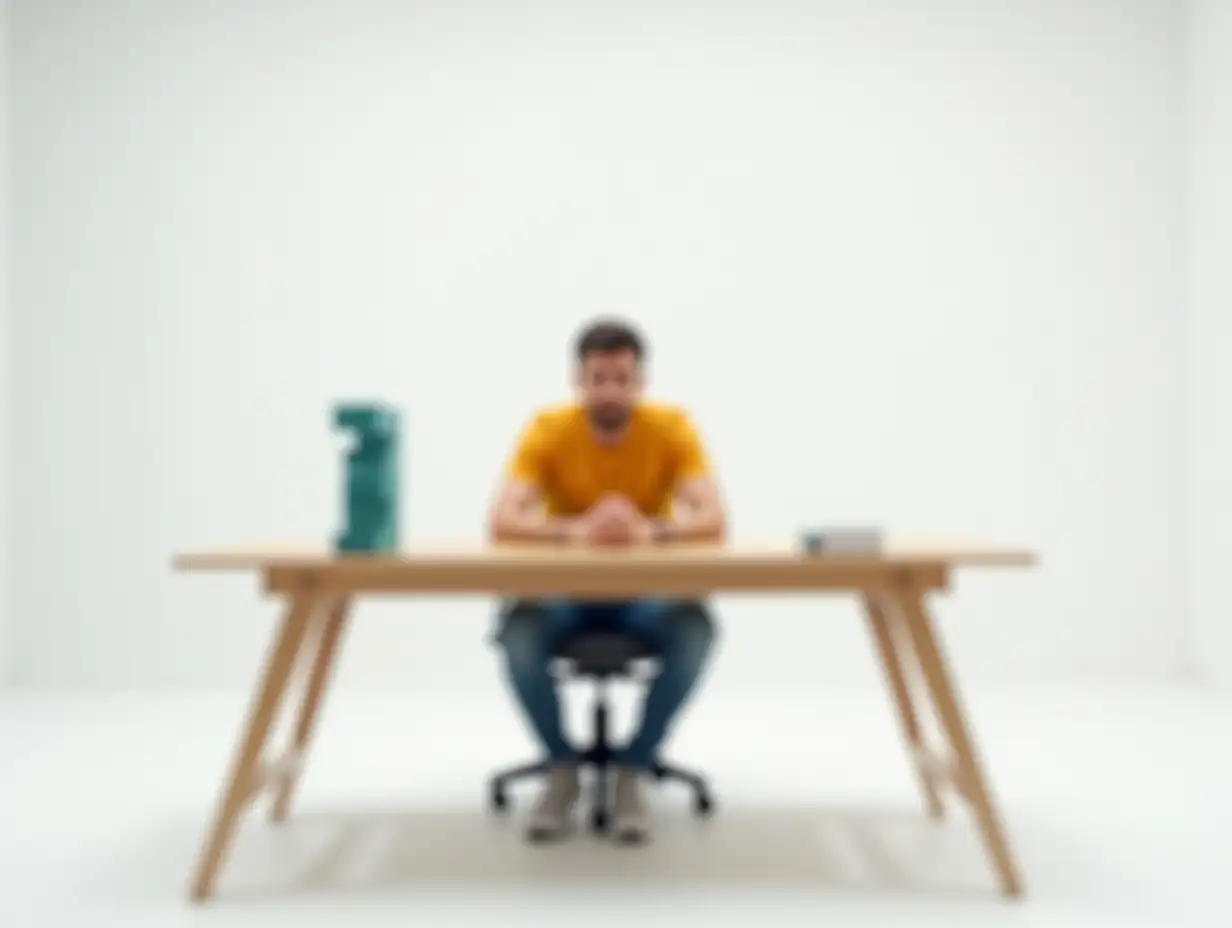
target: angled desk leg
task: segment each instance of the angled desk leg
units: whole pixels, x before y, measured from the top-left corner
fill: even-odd
[[[298,711],[289,756],[293,759],[277,782],[275,796],[271,810],[271,819],[276,822],[285,821],[306,760],[307,751],[320,713],[323,699],[339,649],[339,643],[346,624],[350,603],[348,599],[342,598],[334,602],[325,616],[317,641],[305,692]]]
[[[896,592],[896,600],[907,628],[945,736],[954,755],[952,775],[959,792],[972,806],[985,847],[997,874],[1003,894],[1010,897],[1021,896],[1023,885],[1000,814],[996,808],[966,720],[932,620],[925,605],[923,591],[908,586]]]
[[[213,894],[218,874],[245,807],[263,786],[262,754],[271,728],[292,675],[316,606],[316,600],[309,596],[296,596],[291,600],[268,655],[261,680],[251,702],[247,721],[193,876],[190,892],[193,901],[203,901]]]
[[[923,793],[928,814],[932,819],[941,819],[945,814],[934,770],[924,762],[925,746],[908,679],[902,661],[902,630],[897,622],[892,624],[875,593],[865,592],[863,596],[865,610],[881,664],[894,699],[902,731],[908,746],[909,754]]]

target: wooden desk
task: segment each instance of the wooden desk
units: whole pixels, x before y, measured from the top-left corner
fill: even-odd
[[[941,789],[947,786],[968,802],[1003,893],[1014,897],[1022,893],[1022,882],[925,600],[929,593],[947,590],[951,574],[957,568],[1028,567],[1034,560],[1031,553],[948,541],[892,541],[880,557],[805,556],[788,544],[705,546],[603,552],[540,547],[411,549],[399,556],[337,556],[324,549],[272,546],[180,555],[174,562],[181,571],[250,572],[260,576],[265,591],[286,599],[286,612],[276,632],[192,880],[191,896],[198,901],[212,896],[223,860],[246,807],[260,795],[271,792],[273,821],[286,819],[351,603],[360,596],[436,594],[555,595],[620,598],[653,595],[700,597],[713,593],[849,592],[861,598],[929,815],[937,819],[944,814]],[[266,750],[270,729],[297,670],[303,670],[292,743],[286,751],[270,759]],[[925,745],[916,709],[920,689],[934,706],[946,746],[941,751]]]

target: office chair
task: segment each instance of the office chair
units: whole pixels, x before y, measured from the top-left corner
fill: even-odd
[[[592,741],[589,747],[577,754],[580,765],[593,771],[591,825],[596,832],[606,831],[609,819],[608,772],[615,759],[616,750],[609,740],[609,717],[608,684],[613,677],[628,677],[633,675],[635,663],[655,660],[655,653],[634,637],[617,633],[594,633],[577,636],[565,643],[557,652],[558,662],[566,667],[565,677],[593,679],[595,683]],[[683,783],[692,790],[694,814],[705,817],[713,811],[714,803],[705,780],[700,774],[657,761],[650,771],[657,781],[674,780]],[[551,764],[545,760],[499,772],[490,780],[490,800],[493,810],[499,814],[510,806],[506,786],[515,781],[544,774]]]

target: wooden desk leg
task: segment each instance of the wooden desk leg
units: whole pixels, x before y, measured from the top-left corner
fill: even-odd
[[[271,811],[271,819],[277,823],[285,820],[306,759],[307,749],[315,729],[323,698],[339,648],[339,642],[346,623],[350,601],[344,598],[335,602],[324,619],[305,691],[298,713],[290,751],[296,756],[296,762],[279,781]]]
[[[904,590],[897,598],[942,727],[954,753],[956,770],[963,792],[973,807],[980,833],[998,876],[1002,891],[1006,896],[1017,897],[1023,892],[1022,880],[1008,842],[1008,838],[977,755],[970,729],[965,719],[945,657],[921,590]]]
[[[909,754],[922,790],[929,816],[935,820],[944,817],[944,808],[934,775],[921,761],[925,747],[917,714],[914,707],[910,688],[900,655],[901,638],[896,640],[896,630],[900,635],[902,630],[894,627],[875,594],[865,593],[863,597],[864,606],[879,657],[896,705],[901,727],[909,749]]]
[[[261,681],[251,702],[247,721],[196,868],[190,891],[193,900],[202,901],[212,896],[223,859],[237,829],[242,812],[254,793],[254,787],[260,775],[260,761],[267,738],[291,676],[316,604],[311,597],[296,597],[291,602],[269,652]]]

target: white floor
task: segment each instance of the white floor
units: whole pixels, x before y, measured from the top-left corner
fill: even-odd
[[[232,744],[244,700],[203,696],[0,696],[0,926],[26,928],[63,923],[92,926],[533,925],[669,924],[688,918],[737,924],[1009,925],[1222,926],[1232,924],[1227,882],[1232,860],[1232,705],[1183,690],[1062,690],[968,693],[977,734],[1028,882],[1028,897],[1016,905],[1000,901],[969,817],[960,807],[940,826],[926,821],[884,694],[870,691],[746,698],[716,692],[700,702],[673,744],[672,758],[705,768],[720,802],[714,821],[692,821],[682,791],[667,786],[655,796],[661,819],[655,843],[638,851],[610,847],[586,835],[551,850],[523,847],[514,820],[498,822],[485,813],[484,777],[493,767],[526,759],[528,740],[496,696],[385,697],[337,692],[328,707],[292,821],[279,828],[253,813],[237,841],[214,903],[201,909],[184,901],[185,883]]]

